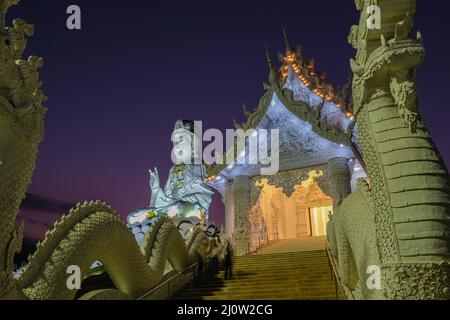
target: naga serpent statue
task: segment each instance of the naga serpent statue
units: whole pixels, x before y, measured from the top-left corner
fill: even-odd
[[[357,51],[356,59],[352,60],[354,109],[359,138],[369,179],[360,181],[357,192],[349,195],[348,180],[348,165],[337,159],[329,162],[329,185],[335,194],[335,213],[328,227],[328,237],[345,295],[351,299],[450,299],[450,199],[448,171],[420,115],[415,80],[416,68],[421,65],[425,53],[420,32],[414,40],[410,39],[416,7],[416,0],[355,0],[356,5],[361,14],[360,24],[351,28],[349,42]],[[378,266],[381,273],[381,288],[369,289],[367,284],[371,266]],[[381,10],[381,29],[371,29],[367,21],[371,18],[374,4]]]
[[[47,233],[44,241],[38,245],[36,253],[30,258],[27,266],[18,279],[13,277],[13,256],[21,250],[23,235],[23,226],[15,227],[16,216],[32,177],[39,144],[43,138],[45,109],[42,104],[46,99],[41,89],[38,70],[42,65],[42,59],[33,56],[26,60],[21,59],[27,43],[26,37],[32,36],[34,30],[32,26],[19,19],[14,20],[12,27],[5,27],[5,15],[8,8],[19,0],[0,0],[0,218],[0,299],[75,299],[77,291],[69,290],[67,284],[67,268],[74,265],[80,268],[82,277],[88,275],[92,262],[100,261],[112,280],[116,288],[95,291],[85,294],[81,299],[138,299],[161,283],[167,270],[183,271],[195,262],[205,257],[211,249],[210,239],[203,231],[197,230],[188,241],[184,240],[177,228],[169,218],[161,217],[147,233],[139,248],[132,234],[116,212],[104,203],[94,202],[79,205],[58,221],[52,230]]]

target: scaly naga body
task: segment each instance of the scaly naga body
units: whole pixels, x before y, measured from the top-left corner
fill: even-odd
[[[20,59],[26,44],[25,36],[30,36],[33,32],[33,28],[20,20],[16,20],[13,24],[13,28],[5,28],[4,24],[6,11],[10,5],[10,1],[0,1],[0,13],[1,17],[0,26],[0,115],[0,219],[0,296],[15,290],[12,274],[14,254],[21,249],[22,233],[22,228],[15,229],[15,218],[21,202],[30,183],[35,164],[38,145],[43,135],[43,122],[45,111],[42,105],[45,98],[41,90],[37,75],[37,69],[42,65],[42,60],[36,57],[31,57],[26,61]]]
[[[42,105],[46,98],[42,93],[37,70],[42,64],[42,59],[31,56],[26,62],[20,58],[26,46],[25,36],[32,36],[33,27],[20,20],[14,20],[12,29],[4,26],[4,15],[9,6],[19,2],[12,0],[0,0],[0,299],[73,299],[77,292],[67,288],[67,267],[75,265],[80,268],[82,277],[88,274],[91,264],[97,260],[101,261],[117,289],[113,290],[101,290],[85,294],[84,299],[137,299],[160,283],[166,270],[182,271],[195,261],[206,257],[210,249],[210,241],[203,231],[195,231],[187,245],[171,220],[162,217],[148,232],[140,248],[136,243],[134,237],[113,209],[100,202],[93,202],[78,206],[56,223],[54,229],[46,234],[45,240],[38,245],[36,253],[29,259],[29,263],[18,280],[13,277],[13,259],[15,254],[21,250],[23,227],[16,228],[15,224],[16,216],[32,177],[39,144],[43,137],[45,109]],[[167,261],[171,265],[167,269]]]
[[[104,270],[109,274],[117,289],[114,293],[107,289],[109,297],[137,299],[149,291],[161,282],[168,262],[173,270],[182,271],[196,260],[200,258],[197,251],[202,246],[207,250],[209,243],[209,238],[202,232],[196,232],[186,246],[179,232],[170,219],[162,218],[155,223],[147,234],[139,249],[133,236],[117,214],[110,208],[104,204],[97,202],[79,206],[55,225],[54,229],[47,234],[45,240],[38,246],[36,254],[30,258],[29,264],[18,281],[17,285],[28,298],[41,300],[56,299],[74,299],[76,292],[67,288],[67,266],[76,265],[80,267],[82,275],[88,274],[93,261],[100,260],[103,264]],[[89,293],[82,298],[97,298],[104,294],[103,290]]]
[[[450,299],[450,226],[450,200],[448,172],[420,116],[415,85],[415,69],[423,62],[424,52],[419,32],[416,40],[409,39],[416,7],[416,0],[356,0],[356,4],[361,13],[360,26],[353,26],[349,40],[357,51],[357,58],[350,63],[354,74],[353,89],[354,106],[361,145],[369,176],[369,184],[360,182],[358,191],[347,198],[337,207],[331,224],[333,236],[329,238],[338,263],[339,274],[349,298],[400,299]],[[381,267],[381,278],[382,290],[370,290],[366,284],[368,277],[367,268],[372,265]],[[370,30],[367,25],[368,11],[370,5],[378,5],[381,10],[381,29]]]

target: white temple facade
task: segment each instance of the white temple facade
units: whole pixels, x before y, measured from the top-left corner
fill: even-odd
[[[357,179],[367,177],[360,155],[356,129],[353,114],[348,110],[342,93],[330,85],[326,84],[325,79],[315,70],[314,61],[304,62],[300,48],[297,52],[290,48],[287,40],[287,48],[281,69],[276,72],[268,55],[271,70],[266,94],[262,97],[258,107],[248,115],[247,123],[236,126],[244,130],[279,129],[279,171],[274,175],[261,175],[261,165],[242,164],[214,166],[210,185],[222,194],[225,207],[225,233],[234,243],[238,255],[254,252],[260,247],[271,241],[301,237],[326,236],[326,224],[333,215],[333,202],[339,197],[355,189]],[[349,187],[345,190],[336,190],[332,181],[337,179],[347,179],[348,183],[338,183]],[[333,172],[339,172],[339,177],[335,177]]]

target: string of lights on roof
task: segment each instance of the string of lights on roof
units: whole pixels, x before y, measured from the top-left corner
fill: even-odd
[[[289,74],[289,69],[291,68],[300,82],[321,98],[338,106],[345,115],[352,120],[354,120],[354,113],[347,111],[346,101],[336,96],[333,86],[325,82],[326,78],[326,73],[320,73],[316,71],[314,59],[304,63],[300,46],[295,53],[291,46],[286,32],[283,28],[283,32],[286,45],[286,54],[281,59],[283,64],[280,70],[280,75],[285,82]],[[318,83],[314,85],[313,81]]]
[[[279,58],[283,64],[280,70],[280,75],[285,82],[289,74],[289,69],[291,68],[297,76],[298,80],[302,83],[314,93],[321,98],[336,105],[350,120],[355,121],[355,115],[351,112],[347,111],[347,106],[345,101],[334,93],[335,88],[326,82],[326,73],[319,73],[316,69],[314,60],[312,59],[307,62],[303,61],[301,46],[295,52],[290,45],[286,31],[283,28],[283,32],[286,45],[286,54]],[[210,174],[205,179],[205,183],[219,183],[224,177],[219,174]],[[269,57],[268,50],[266,46],[266,52],[273,68],[273,62]],[[232,170],[235,164],[231,164],[225,169]],[[344,144],[339,146],[344,147]]]

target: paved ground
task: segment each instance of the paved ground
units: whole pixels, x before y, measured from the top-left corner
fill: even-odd
[[[294,252],[316,250],[321,250],[325,249],[326,235],[321,237],[305,237],[293,239],[281,240],[272,243],[267,247],[261,249],[257,254],[266,254],[281,253]]]

